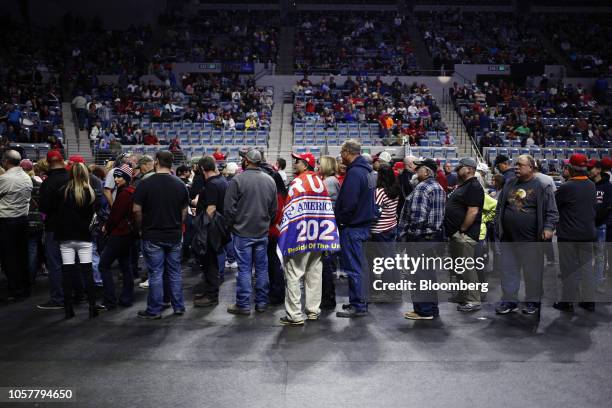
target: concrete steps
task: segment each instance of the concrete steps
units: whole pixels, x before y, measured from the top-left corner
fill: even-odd
[[[66,159],[73,155],[81,155],[88,164],[93,162],[94,157],[89,143],[87,131],[79,131],[78,126],[74,121],[72,113],[72,108],[70,102],[64,102],[62,105],[62,114],[64,130],[64,143]]]
[[[415,49],[415,53],[420,70],[425,70],[429,71],[435,69],[433,65],[433,60],[428,51],[427,47],[415,22],[410,22],[408,25],[408,30],[410,37],[411,42]]]
[[[295,27],[282,26],[280,34],[279,55],[278,59],[279,63],[279,74],[292,74],[294,69],[294,57],[295,35]]]
[[[471,138],[466,130],[462,120],[455,110],[453,105],[449,103],[444,103],[441,110],[444,121],[451,131],[451,133],[455,138],[455,142],[457,146],[457,150],[459,157],[471,157],[480,161],[484,161],[480,153],[474,144]]]

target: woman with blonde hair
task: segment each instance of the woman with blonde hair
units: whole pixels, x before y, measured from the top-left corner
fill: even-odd
[[[89,305],[89,314],[90,318],[98,316],[98,308],[95,303],[95,290],[92,265],[92,238],[90,230],[90,226],[94,213],[96,198],[94,191],[90,184],[89,172],[84,163],[74,162],[69,170],[69,181],[59,190],[59,194],[56,198],[61,201],[58,220],[58,228],[55,234],[55,239],[59,242],[62,260],[63,293],[72,293],[72,284],[74,275],[78,273],[79,267],[76,263],[77,254],[84,281]],[[65,296],[64,305],[66,318],[75,317],[71,297]]]
[[[325,252],[322,260],[323,264],[322,277],[322,288],[321,309],[334,309],[336,306],[335,292],[334,275],[338,258],[338,252]],[[334,157],[328,156],[323,156],[319,158],[318,168],[318,172],[325,186],[334,206],[340,189],[340,184],[337,176],[339,169],[338,162]]]
[[[335,206],[336,199],[340,189],[340,184],[338,179],[336,175],[338,174],[338,164],[337,160],[333,157],[329,156],[323,156],[319,159],[319,163],[318,170],[319,174],[324,183],[330,197]]]

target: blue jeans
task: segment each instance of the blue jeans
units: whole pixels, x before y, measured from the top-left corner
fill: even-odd
[[[363,254],[363,243],[368,240],[370,227],[365,226],[363,227],[347,227],[340,230],[340,241],[341,249],[340,254],[344,271],[347,275],[349,286],[349,303],[355,310],[360,312],[367,310],[367,306],[365,285],[363,285],[365,260]]]
[[[231,235],[231,241],[227,243],[225,247],[226,257],[226,261],[230,263],[236,262],[236,258],[234,246],[234,237],[235,236]]]
[[[107,306],[114,306],[118,303],[115,291],[115,286],[111,267],[114,261],[118,261],[123,277],[122,282],[123,286],[119,300],[123,306],[131,306],[133,302],[133,295],[134,283],[130,261],[130,257],[132,238],[120,236],[110,236],[105,247],[100,260],[99,266],[104,286],[104,304]]]
[[[149,273],[149,286],[147,304],[147,312],[156,315],[161,314],[164,295],[163,275],[166,274],[169,282],[170,295],[170,299],[172,306],[175,311],[181,311],[185,309],[182,288],[181,253],[181,242],[172,243],[166,242],[155,242],[146,240],[142,240],[143,254]]]
[[[217,254],[218,260],[218,267],[220,282],[224,282],[224,275],[226,256],[225,250],[223,247],[220,252]]]
[[[238,266],[238,273],[236,279],[236,304],[238,307],[251,310],[250,303],[252,283],[252,267],[255,266],[255,274],[256,278],[255,291],[255,302],[257,306],[264,306],[268,304],[269,281],[268,274],[268,268],[267,247],[268,237],[267,234],[257,238],[234,236],[235,249]]]
[[[45,240],[46,262],[50,286],[50,300],[55,303],[59,304],[63,304],[64,298],[62,283],[63,282],[62,273],[62,261],[59,243],[54,238],[54,232],[47,231],[45,234]]]
[[[607,228],[606,223],[597,227],[597,237],[596,242],[594,246],[595,262],[595,277],[596,283],[601,284],[605,281],[606,252],[606,244]]]
[[[92,245],[93,243],[92,250],[92,262],[93,276],[94,282],[96,286],[102,286],[102,279],[100,271],[99,272],[100,255],[98,252],[97,243],[97,239],[93,238]]]
[[[40,233],[31,233],[28,237],[28,269],[30,277],[30,282],[34,283],[38,269],[39,264],[38,253],[38,244],[42,234]]]
[[[417,290],[412,293],[412,296],[414,311],[421,316],[438,316],[439,314],[438,299],[436,291],[431,290]],[[413,242],[418,242],[424,244],[422,249],[426,256],[436,256],[436,250],[439,246],[443,238],[442,233],[438,232],[424,237],[415,238]],[[432,271],[427,270],[417,272],[414,276],[415,280],[429,280],[433,283],[437,282],[436,271]]]
[[[521,277],[521,270],[522,270],[525,282],[525,302],[532,302],[537,303],[541,302],[543,286],[544,253],[543,250],[545,248],[542,243],[522,242],[523,243],[514,242],[510,243],[502,243],[501,248],[501,273],[502,301],[514,304],[518,304],[518,295],[520,287]]]

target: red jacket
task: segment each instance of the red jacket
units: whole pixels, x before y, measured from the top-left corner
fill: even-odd
[[[115,200],[112,206],[109,217],[105,225],[106,234],[113,236],[129,236],[134,234],[135,221],[132,209],[133,207],[133,194],[135,190],[135,186],[130,186],[126,187],[122,187],[118,192]]]
[[[280,235],[280,230],[278,229],[278,225],[280,222],[282,217],[284,205],[286,204],[287,198],[281,194],[277,192],[277,211],[274,219],[270,227],[269,232],[269,236],[278,238]]]
[[[445,192],[448,192],[448,183],[447,178],[444,172],[441,168],[438,168],[436,174],[436,178],[438,182]]]

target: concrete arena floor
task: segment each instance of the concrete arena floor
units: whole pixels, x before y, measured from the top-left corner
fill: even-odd
[[[248,317],[228,315],[224,308],[234,300],[234,271],[228,271],[222,289],[220,305],[213,309],[193,309],[191,291],[198,278],[190,268],[185,267],[185,291],[188,307],[185,316],[177,317],[167,312],[161,321],[144,321],[135,317],[146,301],[146,291],[136,288],[136,306],[105,313],[95,320],[88,320],[86,306],[78,306],[76,318],[63,321],[63,311],[38,311],[34,305],[47,299],[46,278],[39,278],[34,297],[27,301],[14,304],[0,303],[0,387],[70,387],[75,388],[77,403],[24,403],[0,405],[22,407],[266,407],[494,407],[610,407],[612,395],[612,312],[609,305],[600,305],[594,314],[579,309],[573,316],[563,315],[550,307],[552,300],[546,300],[539,326],[534,317],[520,314],[496,316],[491,303],[472,315],[458,314],[453,304],[441,303],[441,319],[433,321],[417,322],[405,320],[401,313],[410,309],[409,303],[371,305],[369,317],[354,320],[338,319],[333,312],[324,312],[320,321],[309,323],[304,327],[283,327],[277,321],[284,313],[282,306]],[[346,280],[337,281],[339,304],[346,299]]]

